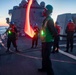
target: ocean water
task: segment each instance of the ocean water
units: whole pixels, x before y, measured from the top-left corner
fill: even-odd
[[[6,34],[4,34],[8,27],[9,26],[0,26],[0,43],[2,38],[3,40],[7,37]]]
[[[0,34],[2,34],[7,30],[8,26],[0,26]]]

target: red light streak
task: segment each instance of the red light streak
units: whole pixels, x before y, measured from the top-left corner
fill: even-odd
[[[34,32],[31,26],[30,25],[30,19],[29,21],[30,17],[29,19],[30,9],[31,5],[33,0],[29,0],[26,11],[26,16],[25,25],[24,32],[31,37],[35,36],[34,35]]]

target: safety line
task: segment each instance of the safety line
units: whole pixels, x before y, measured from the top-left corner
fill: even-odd
[[[21,55],[21,56],[30,58],[34,59],[38,60],[36,59],[41,59],[43,58],[33,56],[21,54],[22,53],[17,53],[15,54]],[[67,61],[54,59],[50,59],[53,61],[60,62],[69,63],[76,64],[76,62]]]
[[[65,55],[75,60],[76,60],[76,56],[68,53],[61,50],[59,50],[60,53]]]
[[[40,60],[38,59],[43,59],[38,57],[27,55],[23,54],[14,52],[11,50],[10,51],[16,54],[21,56],[26,57],[33,59]],[[76,60],[76,57],[75,57],[72,55],[68,53],[64,52],[60,50],[59,51],[59,52],[71,58]],[[66,61],[54,59],[51,59],[52,61],[61,62],[69,63],[76,64],[76,62]],[[3,43],[1,43],[4,48],[7,49]]]

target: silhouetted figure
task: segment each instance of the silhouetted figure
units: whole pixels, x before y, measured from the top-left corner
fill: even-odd
[[[53,36],[57,35],[56,29],[55,29],[53,20],[50,16],[51,12],[52,14],[53,7],[51,5],[47,5],[46,7],[46,11],[44,13],[45,18],[42,25],[41,35],[42,45],[42,68],[37,70],[40,72],[47,72],[47,75],[54,75],[53,69],[52,68],[52,64],[50,58],[51,60],[50,56],[51,48],[53,44],[54,40],[54,37]]]
[[[75,29],[75,25],[72,20],[69,20],[69,24],[68,22],[66,29],[67,37],[67,41],[66,52],[68,52],[70,46],[71,50],[70,48],[71,53],[73,50],[73,41]]]
[[[60,35],[59,37],[61,28],[58,24],[60,23],[56,22],[55,25],[55,27],[57,31],[57,36],[54,37],[54,40],[53,49],[52,53],[58,52],[59,46]]]
[[[32,39],[32,47],[30,48],[33,48],[35,44],[35,48],[37,47],[38,43],[38,37],[39,29],[37,24],[36,24],[33,29],[35,33]]]
[[[11,43],[12,43],[16,51],[18,51],[17,48],[16,39],[17,41],[17,31],[18,33],[16,26],[11,22],[10,21],[10,26],[9,27],[6,31],[5,34],[6,32],[8,37],[7,40],[7,51],[5,52],[9,52],[9,50]]]

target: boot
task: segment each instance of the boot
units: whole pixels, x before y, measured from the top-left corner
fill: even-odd
[[[18,52],[20,51],[16,48],[18,47],[15,48],[16,52]]]
[[[8,48],[6,51],[6,52],[10,52]]]
[[[54,50],[50,53],[55,53],[55,50]]]
[[[72,52],[73,50],[74,49],[69,50]]]
[[[67,50],[64,52],[68,52],[68,50]]]

